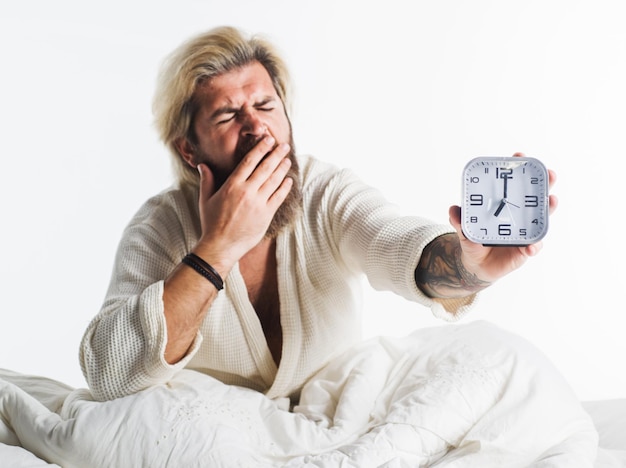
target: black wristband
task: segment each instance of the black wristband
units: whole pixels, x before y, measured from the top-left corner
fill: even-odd
[[[189,266],[212,283],[216,287],[218,291],[223,289],[223,280],[219,274],[214,268],[201,258],[193,253],[188,253],[182,260],[183,263]]]
[[[219,282],[223,284],[223,281],[219,273],[208,263],[203,259],[194,253],[190,252],[186,257],[190,257],[196,261],[204,268],[210,272],[213,276],[219,280]]]

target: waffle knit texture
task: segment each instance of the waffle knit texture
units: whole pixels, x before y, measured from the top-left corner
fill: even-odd
[[[437,236],[451,232],[450,226],[435,224],[423,218],[402,216],[378,191],[360,181],[350,170],[338,168],[310,157],[299,157],[303,187],[303,212],[292,230],[279,234],[277,241],[278,280],[283,341],[282,357],[279,367],[274,363],[258,318],[248,298],[247,290],[237,264],[225,279],[225,286],[212,304],[187,355],[172,366],[164,358],[167,335],[162,296],[164,280],[199,240],[200,224],[197,205],[197,191],[172,187],[150,199],[141,207],[124,231],[117,252],[110,284],[101,310],[89,325],[81,342],[80,355],[81,368],[95,398],[99,400],[118,398],[167,381],[182,368],[193,369],[210,375],[228,384],[243,386],[265,393],[270,398],[297,396],[304,383],[335,356],[361,340],[362,287],[365,278],[374,289],[390,291],[430,308],[436,316],[449,321],[458,319],[471,307],[475,296],[446,302],[445,306],[426,297],[415,285],[414,272],[424,247]]]

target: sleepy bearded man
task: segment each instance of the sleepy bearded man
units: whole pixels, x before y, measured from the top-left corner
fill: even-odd
[[[449,321],[459,319],[473,303],[476,293],[521,265],[542,246],[491,248],[469,242],[460,231],[460,207],[451,207],[449,217],[452,226],[436,224],[420,217],[401,216],[379,192],[359,180],[353,173],[308,156],[296,155],[288,113],[288,74],[284,63],[269,43],[257,37],[249,38],[234,28],[222,27],[193,38],[174,52],[163,65],[153,105],[159,135],[172,152],[178,182],[147,201],[126,227],[119,245],[110,284],[102,308],[87,328],[79,350],[82,370],[95,398],[102,400],[117,398],[169,380],[182,367],[201,371],[224,382],[264,392],[269,398],[290,397],[295,402],[304,383],[334,357],[360,341],[360,291],[363,275],[375,289],[387,290],[430,308],[436,316]],[[551,195],[551,211],[557,204]]]

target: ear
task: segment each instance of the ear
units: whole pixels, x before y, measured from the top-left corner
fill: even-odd
[[[195,147],[188,139],[183,137],[175,141],[175,146],[181,156],[186,163],[193,168],[197,168],[197,164],[195,156]]]

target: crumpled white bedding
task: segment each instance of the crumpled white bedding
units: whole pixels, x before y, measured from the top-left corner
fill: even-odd
[[[286,401],[273,401],[256,392],[223,384],[205,375],[189,370],[181,371],[172,381],[111,402],[94,402],[87,389],[73,389],[40,377],[28,377],[9,371],[0,371],[0,460],[10,460],[13,467],[61,466],[65,468],[114,467],[339,467],[346,468],[391,467],[570,468],[594,467],[599,440],[593,422],[561,375],[541,353],[523,339],[484,322],[421,329],[404,338],[379,338],[367,341],[333,361],[304,387],[299,405],[290,410]]]

